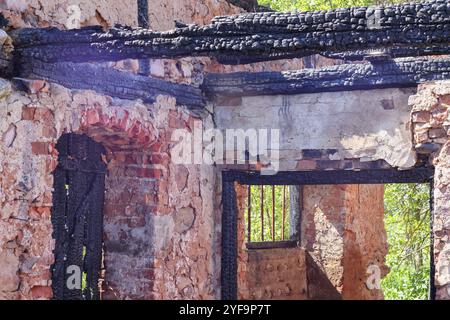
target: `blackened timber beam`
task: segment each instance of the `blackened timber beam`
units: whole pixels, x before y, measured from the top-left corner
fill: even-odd
[[[429,2],[373,7],[360,7],[313,12],[288,13],[268,12],[247,13],[241,15],[216,17],[210,25],[204,26],[192,25],[165,32],[157,32],[140,28],[136,29],[121,27],[104,32],[99,28],[89,28],[63,31],[56,29],[24,29],[17,31],[14,36],[14,43],[18,57],[25,61],[33,58],[48,62],[63,62],[110,61],[131,58],[141,59],[148,58],[177,58],[187,56],[206,56],[215,57],[231,64],[250,63],[253,56],[256,61],[280,59],[287,55],[301,57],[315,53],[373,49],[394,47],[425,48],[440,46],[445,52],[450,53],[450,3],[446,0],[434,0]],[[233,57],[245,57],[245,62],[241,59],[229,59]]]
[[[150,26],[149,15],[148,0],[137,0],[138,8],[138,23],[139,27],[145,28],[149,28]],[[139,73],[144,75],[148,75],[150,71],[150,64],[148,59],[141,59],[143,60],[139,60]]]
[[[202,94],[199,88],[193,86],[182,84],[177,84],[163,80],[122,71],[96,64],[82,63],[49,63],[33,60],[33,61],[22,65],[19,74],[20,78],[40,79],[59,84],[71,89],[76,89],[93,90],[114,97],[133,100],[140,99],[148,103],[153,103],[157,95],[168,95],[176,98],[177,104],[186,106],[192,109],[202,109],[204,105]]]
[[[401,58],[397,59],[361,64],[345,64],[317,69],[304,69],[295,71],[275,72],[242,72],[223,74],[209,74],[205,77],[202,87],[204,92],[209,96],[244,96],[309,93],[322,92],[356,90],[362,90],[393,87],[411,87],[423,82],[450,79],[450,59],[440,58],[429,59],[425,58]]]
[[[235,182],[248,185],[319,185],[352,184],[375,184],[398,183],[430,183],[434,175],[434,167],[419,167],[406,170],[386,169],[360,170],[361,171],[343,170],[315,171],[285,171],[272,175],[263,175],[259,172],[229,171],[225,171],[222,176],[224,184]]]
[[[442,46],[435,46],[419,48],[409,47],[395,47],[387,49],[380,49],[375,51],[371,50],[358,50],[343,52],[325,52],[321,53],[322,56],[333,59],[341,59],[347,61],[362,61],[368,56],[379,53],[386,54],[392,58],[411,57],[430,56],[445,55],[449,55],[449,50],[450,50],[448,45],[444,45]]]

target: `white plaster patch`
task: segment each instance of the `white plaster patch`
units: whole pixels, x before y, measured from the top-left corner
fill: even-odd
[[[410,89],[381,89],[377,90],[336,92],[282,96],[268,96],[244,97],[240,107],[215,106],[215,117],[219,128],[248,129],[252,128],[257,129],[263,128],[280,129],[280,149],[285,150],[324,149],[336,149],[339,151],[333,155],[333,160],[345,158],[363,158],[368,161],[382,159],[395,167],[406,168],[414,166],[416,160],[413,148],[410,127],[410,113],[411,109],[408,105],[408,97],[415,93]]]

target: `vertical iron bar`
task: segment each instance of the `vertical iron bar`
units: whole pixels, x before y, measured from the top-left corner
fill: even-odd
[[[283,188],[283,196],[282,213],[282,240],[285,240],[285,227],[286,209],[286,185],[284,185]]]
[[[261,194],[260,192],[261,200],[261,208],[260,212],[261,220],[261,241],[264,241],[264,185],[261,185]]]
[[[247,227],[248,231],[248,242],[251,242],[251,185],[248,185],[248,199],[247,206],[248,210],[247,214],[248,216],[247,223],[248,223]]]
[[[272,241],[275,241],[275,187],[276,186],[272,185]]]

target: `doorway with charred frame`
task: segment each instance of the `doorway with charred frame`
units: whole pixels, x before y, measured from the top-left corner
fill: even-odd
[[[59,140],[56,146],[59,153],[57,166],[54,172],[54,185],[52,215],[53,235],[55,242],[55,247],[54,251],[55,261],[52,267],[52,286],[54,299],[75,300],[94,300],[100,298],[99,281],[103,248],[103,207],[104,201],[106,165],[101,159],[105,154],[104,147],[87,136],[78,134],[64,134]]]
[[[395,278],[396,266],[392,267],[385,259],[388,252],[387,241],[391,246],[402,240],[390,230],[388,217],[394,214],[385,197],[391,196],[390,186],[407,187],[406,183],[432,185],[434,168],[423,167],[410,170],[390,170],[281,172],[273,176],[263,176],[255,172],[229,171],[223,172],[222,261],[222,299],[381,299],[386,285],[384,279],[382,289],[379,281],[390,272],[385,262],[391,267],[390,282]],[[430,229],[422,244],[427,246],[429,265],[424,267],[429,273],[428,297],[434,300],[433,238]],[[424,198],[429,199],[422,206],[429,209],[425,215],[432,223],[431,204],[433,199],[426,194]],[[289,230],[298,230],[298,234],[286,240],[282,239],[289,223]],[[283,189],[298,195],[292,203],[292,193],[288,205]],[[407,201],[398,195],[397,201]],[[372,251],[370,243],[378,249]],[[386,236],[385,225],[389,232]]]

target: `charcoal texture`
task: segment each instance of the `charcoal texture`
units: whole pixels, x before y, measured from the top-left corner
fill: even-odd
[[[115,97],[132,100],[141,98],[144,102],[151,103],[155,101],[157,95],[168,95],[176,98],[178,104],[187,106],[192,109],[201,108],[204,106],[203,98],[200,89],[189,85],[172,83],[164,80],[139,75],[110,68],[104,66],[85,63],[46,63],[35,60],[21,66],[20,76],[24,78],[37,79],[41,79],[56,83],[72,89],[81,89],[92,90]]]
[[[428,59],[424,58],[400,58],[394,60],[376,61],[372,63],[358,64],[346,64],[317,69],[304,69],[295,71],[277,72],[258,72],[254,73],[242,72],[223,74],[209,74],[204,78],[203,89],[208,96],[222,95],[236,96],[255,95],[293,94],[349,90],[360,90],[393,87],[411,87],[423,82],[450,79],[450,60],[443,58]]]
[[[315,53],[373,49],[394,47],[399,48],[406,47],[410,50],[422,48],[437,47],[448,53],[450,41],[450,3],[445,0],[436,0],[428,2],[381,7],[360,7],[313,12],[288,13],[268,12],[259,12],[230,16],[217,16],[210,25],[203,26],[193,25],[165,32],[156,32],[141,28],[135,29],[124,27],[117,27],[105,32],[98,28],[89,28],[63,31],[56,29],[22,29],[14,34],[16,53],[21,60],[37,59],[47,62],[69,61],[74,62],[121,60],[127,58],[174,58],[186,56],[208,56],[215,57],[225,63],[235,64],[284,58],[287,54],[291,57],[301,57]]]
[[[431,56],[434,55],[448,55],[450,50],[449,45],[438,46],[440,45],[436,46],[415,48],[417,47],[395,47],[387,49],[369,50],[358,50],[343,52],[325,52],[321,53],[322,56],[334,59],[341,59],[347,61],[360,61],[365,60],[367,56],[375,55],[380,54],[386,54],[392,58],[409,57]]]
[[[106,164],[101,160],[106,152],[102,146],[84,135],[65,134],[59,140],[56,146],[59,152],[58,165],[54,173],[54,185],[52,214],[53,236],[55,240],[55,247],[54,251],[55,261],[52,267],[52,286],[54,299],[75,300],[99,300],[99,292],[98,283],[102,259],[103,215],[103,207],[105,187]],[[70,268],[75,266],[85,274],[84,287],[80,288],[72,288],[68,286],[72,272]]]

